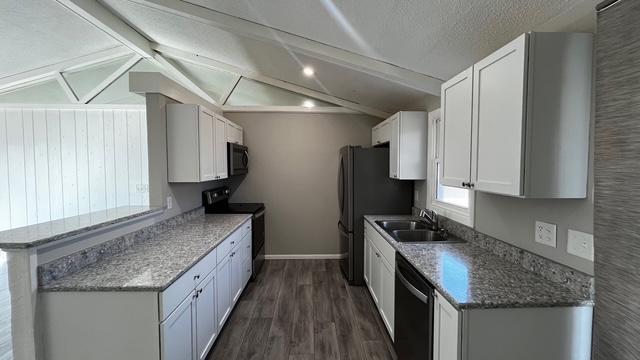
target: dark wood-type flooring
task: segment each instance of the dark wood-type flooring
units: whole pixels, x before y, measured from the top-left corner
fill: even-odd
[[[255,281],[248,284],[235,309],[206,360],[262,359],[396,359],[393,346],[375,306],[366,288],[349,286],[341,275],[338,260],[268,260]]]

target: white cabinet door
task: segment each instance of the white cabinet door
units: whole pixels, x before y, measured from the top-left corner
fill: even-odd
[[[371,249],[370,241],[371,241],[368,237],[365,230],[364,249],[364,265],[363,274],[364,280],[368,287],[371,288],[370,285],[370,270],[371,256],[371,252],[370,247]]]
[[[226,130],[226,124],[224,120],[216,117],[214,123],[215,121],[215,169],[216,179],[223,179],[228,177],[227,143]]]
[[[390,146],[389,152],[390,156],[389,163],[390,169],[389,176],[394,179],[398,178],[399,171],[400,131],[400,120],[397,115],[390,120],[389,125],[391,130],[391,134],[389,146]]]
[[[225,257],[227,258],[217,265],[216,294],[216,302],[218,329],[221,329],[230,314],[232,307],[231,282],[231,257]]]
[[[251,232],[244,237],[242,244],[243,256],[242,255],[243,263],[243,273],[244,275],[242,283],[244,287],[250,279],[252,272],[252,241]]]
[[[202,108],[200,108],[199,115],[199,135],[198,133],[199,141],[200,175],[200,181],[205,181],[214,180],[216,176],[215,163],[215,159],[214,155],[215,151],[214,144],[214,117]]]
[[[372,296],[376,305],[380,306],[379,305],[381,301],[381,280],[381,256],[375,245],[371,244],[370,243],[371,249],[370,277]]]
[[[440,151],[442,151],[442,159],[440,173],[440,180],[443,185],[461,187],[465,184],[470,182],[471,164],[472,130],[473,67],[464,71],[443,84],[441,88],[441,115],[443,139]]]
[[[458,311],[440,294],[435,292],[434,313],[434,360],[459,360],[460,352],[460,346],[459,315]]]
[[[205,359],[209,350],[212,346],[218,331],[218,326],[216,312],[216,272],[214,270],[201,282],[196,290],[196,343],[197,355],[199,360]]]
[[[161,348],[161,356],[162,360],[195,360],[194,344],[195,332],[194,320],[195,312],[195,292],[191,292],[187,298],[181,303],[168,318],[160,324]]]
[[[381,305],[380,310],[384,324],[386,326],[391,338],[394,339],[394,333],[395,289],[395,271],[392,266],[387,263],[383,258],[380,258],[380,268],[381,290],[380,299]]]
[[[239,298],[242,292],[243,288],[243,280],[245,277],[245,272],[243,268],[244,263],[241,251],[241,245],[232,250],[229,256],[231,261],[231,284],[232,304],[235,304]]]
[[[476,141],[472,148],[472,156],[471,181],[476,190],[519,196],[522,192],[522,180],[524,160],[524,138],[526,109],[525,104],[527,67],[527,38],[524,34],[473,66],[473,137]]]

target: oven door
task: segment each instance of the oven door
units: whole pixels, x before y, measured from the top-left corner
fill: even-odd
[[[249,159],[248,148],[245,146],[232,143],[228,143],[228,172],[230,176],[246,174],[248,173],[248,167]]]

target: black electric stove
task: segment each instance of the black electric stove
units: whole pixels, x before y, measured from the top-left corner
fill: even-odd
[[[252,214],[252,274],[251,279],[254,280],[261,268],[264,262],[265,248],[265,205],[262,203],[229,203],[230,191],[228,187],[221,187],[215,189],[207,190],[202,193],[203,205],[205,208],[205,213],[216,214]]]

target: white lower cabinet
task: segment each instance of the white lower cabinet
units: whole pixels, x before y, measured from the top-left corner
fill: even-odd
[[[225,260],[218,264],[217,269],[218,284],[216,293],[217,301],[217,316],[218,326],[221,328],[227,320],[232,308],[232,278],[231,274],[232,268],[231,257],[228,256]]]
[[[460,346],[459,341],[460,337],[459,326],[459,318],[458,311],[441,295],[436,290],[434,302],[434,320],[433,351],[434,353],[433,360],[459,360],[459,350]]]
[[[364,278],[370,293],[391,338],[394,339],[395,275],[395,251],[369,224],[365,222],[364,257]]]
[[[232,253],[230,254],[231,268],[231,285],[232,303],[235,304],[239,298],[241,294],[244,285],[243,281],[245,278],[243,267],[244,265],[244,260],[240,251],[240,245],[232,250]]]
[[[49,360],[98,360],[125,359],[148,360],[201,360],[205,359],[251,276],[251,220],[248,220],[163,291],[48,292],[40,294],[42,299],[43,348]]]
[[[190,360],[195,359],[194,352],[194,333],[195,303],[195,290],[174,310],[172,314],[160,324],[161,348],[161,358],[175,360]]]
[[[522,360],[556,359],[571,360],[591,360],[591,341],[593,308],[589,306],[518,308],[476,308],[457,310],[443,295],[436,291],[434,302],[433,360],[511,360],[515,359]]]
[[[208,352],[212,346],[218,334],[218,327],[216,309],[216,271],[212,271],[202,282],[196,292],[196,353],[199,360],[206,358]]]

